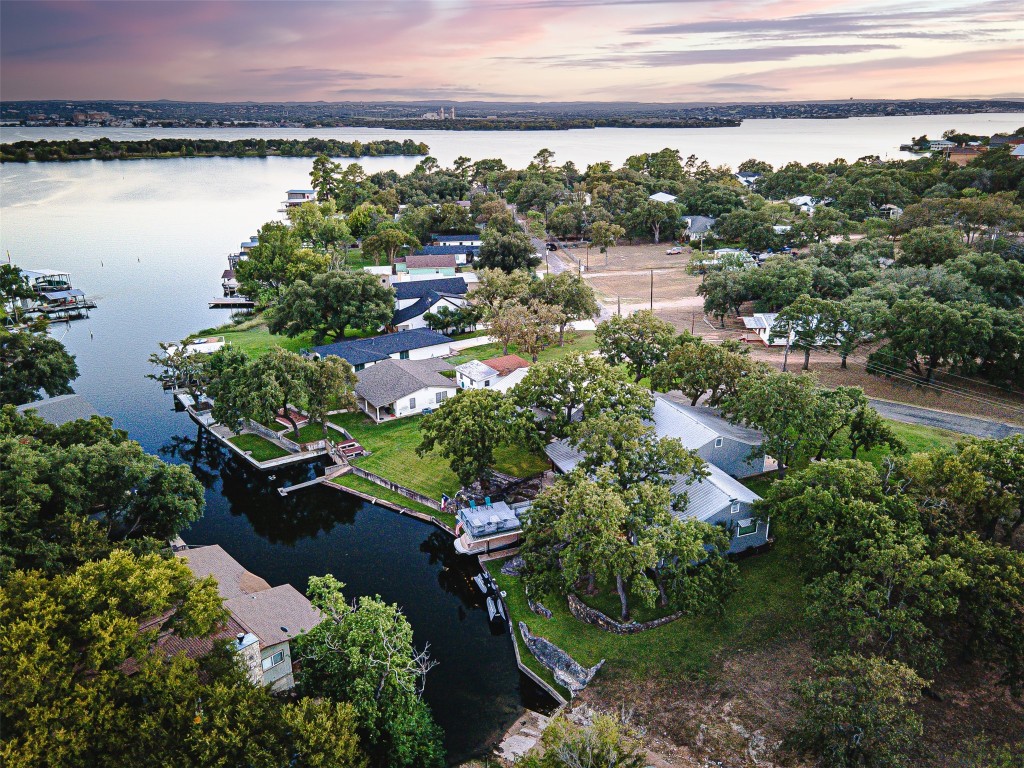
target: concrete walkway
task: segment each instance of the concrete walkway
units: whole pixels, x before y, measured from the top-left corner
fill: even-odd
[[[999,422],[904,404],[886,400],[868,399],[871,405],[882,417],[905,423],[933,427],[982,438],[1000,439],[1016,434],[1024,434],[1024,428]]]

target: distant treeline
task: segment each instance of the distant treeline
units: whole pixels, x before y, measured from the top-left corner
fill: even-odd
[[[92,159],[107,160],[184,157],[259,157],[278,156],[313,157],[323,154],[333,157],[351,157],[400,155],[411,156],[423,156],[429,153],[428,145],[408,139],[400,142],[393,140],[378,140],[367,142],[314,138],[299,140],[254,138],[230,141],[211,139],[153,139],[137,141],[114,141],[107,138],[89,140],[39,141],[24,141],[0,145],[0,162],[55,162]]]
[[[435,120],[413,119],[364,119],[347,117],[334,120],[318,120],[316,125],[326,127],[369,127],[398,130],[497,131],[532,131],[607,128],[683,128],[738,127],[742,120],[727,118],[633,118],[627,117],[563,118],[557,117],[530,119],[506,118],[439,119]]]

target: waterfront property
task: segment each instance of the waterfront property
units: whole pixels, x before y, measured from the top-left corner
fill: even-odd
[[[452,338],[426,328],[415,328],[374,337],[344,341],[314,347],[308,352],[322,356],[337,356],[349,362],[357,373],[384,360],[423,360],[443,356],[450,353]]]
[[[478,555],[513,548],[518,542],[522,528],[520,515],[531,507],[531,502],[522,502],[511,504],[501,501],[492,502],[488,497],[483,504],[476,504],[474,500],[457,512],[457,519],[455,549],[461,554]]]
[[[439,371],[452,369],[450,365],[442,360],[433,359],[386,360],[358,372],[355,391],[358,407],[377,423],[388,420],[427,412],[441,405],[458,391],[454,380],[442,375]]]
[[[72,286],[70,276],[67,272],[49,269],[27,270],[20,270],[22,279],[33,295],[29,297],[7,300],[4,306],[9,315],[16,318],[22,315],[42,315],[52,320],[77,319],[88,315],[88,310],[96,307],[96,303],[88,299],[83,291]]]
[[[311,605],[308,599],[288,583],[273,588],[263,579],[246,570],[218,545],[179,549],[174,554],[183,560],[197,578],[213,577],[217,582],[219,592],[232,619],[241,629],[237,641],[240,650],[256,646],[259,651],[259,666],[250,667],[254,679],[276,691],[291,688],[295,685],[290,641],[314,628],[322,619],[320,612]]]
[[[315,202],[316,198],[314,189],[291,189],[286,192],[286,199],[282,204],[283,206],[282,211],[292,208],[298,207],[307,202]]]

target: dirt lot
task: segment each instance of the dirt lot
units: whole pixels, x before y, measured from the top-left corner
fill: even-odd
[[[701,278],[687,274],[685,268],[693,253],[686,247],[681,255],[668,256],[664,252],[673,245],[672,244],[621,246],[611,249],[606,268],[603,256],[595,251],[591,251],[590,270],[583,273],[610,312],[616,312],[620,303],[624,313],[650,307],[652,270],[654,281],[654,306],[657,312],[683,309],[689,312],[702,309],[702,299],[695,294]],[[586,262],[583,251],[573,251],[574,255]]]
[[[646,746],[651,750],[652,764],[680,768],[706,768],[711,765],[733,768],[752,766],[801,768],[809,764],[784,750],[783,740],[798,716],[793,691],[793,683],[810,675],[812,668],[810,643],[800,636],[764,649],[738,650],[726,658],[710,680],[668,680],[637,682],[621,679],[597,679],[579,698],[577,705],[608,712],[632,712],[633,724],[644,729]],[[910,764],[924,768],[939,768],[950,764],[950,757],[968,741],[982,736],[995,744],[1015,744],[1024,747],[1024,702],[1014,699],[982,668],[972,665],[949,667],[938,676],[930,692],[917,707],[924,719],[924,735]]]

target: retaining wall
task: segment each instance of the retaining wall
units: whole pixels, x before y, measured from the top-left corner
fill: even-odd
[[[356,475],[396,492],[412,500],[441,512],[441,506],[439,502],[431,498],[393,482],[385,478],[352,464],[352,472]]]
[[[677,612],[665,617],[647,622],[640,623],[634,622],[623,624],[615,621],[601,612],[587,605],[571,592],[568,596],[568,607],[573,616],[579,620],[615,634],[624,635],[635,634],[670,623],[682,617],[682,612]]]

